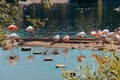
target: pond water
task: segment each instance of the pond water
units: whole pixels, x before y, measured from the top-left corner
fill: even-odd
[[[115,31],[113,30],[120,26],[120,12],[115,11],[114,9],[120,6],[120,2],[118,1],[113,1],[103,2],[99,2],[102,0],[98,0],[98,2],[97,3],[79,4],[56,4],[50,9],[52,10],[47,10],[43,8],[40,4],[35,4],[29,5],[24,7],[23,11],[24,15],[23,17],[24,23],[22,27],[21,25],[19,32],[18,30],[18,34],[22,37],[29,37],[30,33],[26,32],[25,29],[30,25],[32,25],[28,22],[27,22],[25,17],[26,15],[30,15],[33,18],[39,18],[42,20],[48,19],[46,22],[45,26],[41,26],[36,28],[34,33],[34,37],[40,38],[43,37],[52,37],[57,34],[59,34],[62,38],[65,34],[69,34],[71,38],[72,37],[76,37],[76,34],[81,31],[85,31],[88,35],[89,34],[91,30],[96,30],[100,29],[102,30],[107,28],[108,29],[111,31]]]
[[[120,6],[120,3],[118,2],[102,2],[104,3],[98,2],[100,3],[91,3],[86,5],[82,4],[75,4],[59,5],[55,5],[53,6],[51,11],[46,10],[42,9],[40,5],[36,5],[26,6],[24,9],[24,15],[30,15],[34,18],[39,18],[45,20],[43,19],[48,18],[48,20],[43,28],[43,26],[41,26],[36,28],[34,33],[34,37],[40,38],[43,37],[52,37],[57,34],[59,34],[62,38],[65,34],[69,34],[71,38],[72,37],[76,37],[76,34],[81,31],[84,31],[88,33],[86,34],[89,34],[91,30],[95,30],[107,28],[111,30],[109,31],[115,31],[113,30],[119,26],[120,26],[120,12],[118,12],[114,11],[114,9]],[[58,48],[60,54],[58,55],[53,55],[52,52],[54,48],[36,47],[32,47],[32,50],[30,51],[25,52],[21,51],[21,47],[15,48],[14,53],[14,54],[18,55],[19,59],[16,64],[10,64],[7,58],[11,53],[11,51],[3,51],[1,47],[0,50],[0,80],[63,80],[62,75],[62,69],[58,68],[55,67],[56,64],[65,64],[66,66],[65,70],[75,70],[78,62],[76,56],[78,56],[81,54],[86,56],[85,61],[84,59],[83,63],[88,63],[91,68],[95,69],[95,62],[92,58],[91,60],[91,56],[94,51],[90,50],[83,50],[73,49],[69,49],[69,53],[65,54],[63,48]],[[17,33],[20,37],[24,37],[25,38],[30,36],[30,33],[29,33],[25,31],[26,27],[30,25],[30,24],[26,22],[26,21],[24,17],[24,24]],[[43,52],[46,50],[48,50],[49,54],[47,55],[42,55],[44,54],[38,55],[33,55],[33,52],[40,50]],[[43,61],[44,58],[53,58],[53,61]],[[28,60],[28,56],[30,56],[31,54],[34,58],[32,61]],[[100,51],[96,51],[97,55],[98,54],[102,53]],[[109,54],[110,53],[106,54],[109,55]]]
[[[36,47],[32,47],[32,50],[30,51],[21,51],[21,47],[17,47],[19,48],[14,48],[14,54],[18,56],[19,58],[19,60],[14,64],[9,63],[8,58],[7,58],[11,53],[11,51],[3,51],[0,47],[0,80],[63,80],[62,75],[62,69],[60,68],[56,68],[56,64],[64,64],[66,65],[65,70],[76,70],[76,65],[79,63],[79,64],[83,65],[80,62],[78,62],[76,56],[83,55],[87,56],[86,57],[84,61],[83,59],[83,63],[88,63],[91,69],[95,70],[95,60],[91,59],[91,56],[94,51],[91,50],[83,50],[73,49],[69,49],[69,52],[65,54],[63,48],[58,48],[59,52],[59,54],[57,55],[52,54],[52,53],[55,48]],[[48,50],[49,55],[38,54],[40,55],[33,55],[33,52],[38,51],[46,52],[44,51]],[[53,58],[53,61],[46,61],[42,60],[45,58]],[[35,58],[32,61],[28,59],[28,55],[29,56],[31,55]],[[100,54],[100,51],[95,51],[98,54]],[[110,53],[106,54],[109,55],[109,54]]]

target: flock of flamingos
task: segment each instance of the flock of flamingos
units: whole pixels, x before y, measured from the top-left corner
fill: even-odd
[[[90,38],[95,38],[99,39],[100,38],[105,38],[103,39],[107,42],[111,42],[109,41],[114,40],[118,42],[119,44],[120,40],[120,27],[117,28],[113,31],[115,32],[111,32],[107,29],[95,31],[96,30],[91,31],[90,36],[92,37]],[[11,24],[13,25],[9,25],[7,29],[11,31],[12,32],[14,32],[12,34],[8,35],[5,34],[4,37],[9,39],[6,40],[13,40],[17,38],[19,38],[19,37],[15,32],[19,30],[18,26]],[[9,62],[12,63],[16,63],[14,62],[18,60],[18,56],[14,55],[14,47],[13,49],[14,45],[14,41],[10,43],[12,43],[12,47],[11,51],[12,49],[12,54],[7,58],[9,58]],[[80,39],[81,38],[87,38],[87,34],[83,31],[79,32],[76,36],[76,38]],[[61,38],[60,35],[55,35],[53,38],[53,42],[58,42],[60,39]],[[66,35],[62,38],[64,42],[68,42],[70,40],[70,36],[68,35]],[[26,31],[33,33],[31,32],[35,31],[34,27],[30,26],[26,28]],[[80,60],[86,57],[84,56],[83,55],[81,59],[81,55],[80,58],[77,59],[80,61],[82,61]],[[31,60],[31,55],[30,58]]]
[[[120,40],[120,27],[118,27],[118,28],[113,31],[115,32],[111,32],[107,29],[101,30],[96,31],[94,30],[90,32],[90,36],[93,38],[99,38],[97,39],[101,38],[104,38],[104,40],[110,42],[108,41],[112,39],[113,41],[113,39],[119,42]],[[13,25],[9,25],[8,27],[8,31],[9,30],[13,32],[14,32],[18,31],[18,26],[11,24]],[[79,32],[76,36],[76,38],[79,38],[77,39],[82,38],[86,38],[87,36],[87,34],[83,31]],[[31,34],[34,30],[35,31],[34,27],[30,26],[29,25],[26,29],[27,32],[31,32]],[[53,39],[54,42],[58,42],[60,38],[60,34],[59,36],[58,34],[54,36]],[[65,35],[63,38],[64,43],[65,42],[68,42],[70,38],[70,36],[69,35]],[[13,39],[20,37],[15,33],[13,33],[8,36],[11,38],[15,38]]]

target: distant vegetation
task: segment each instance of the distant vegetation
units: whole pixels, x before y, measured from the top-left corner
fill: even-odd
[[[3,36],[4,30],[8,25],[13,24],[18,25],[16,26],[21,26],[22,24],[22,20],[23,22],[22,18],[22,14],[23,16],[22,11],[21,9],[20,11],[21,8],[18,3],[20,0],[0,0],[0,40],[3,40]],[[44,23],[46,22],[41,22],[40,19],[36,18],[38,19],[34,18],[30,17],[32,16],[27,15],[26,17],[28,21],[33,25],[30,25],[35,27],[39,25],[37,24],[42,25],[46,24]],[[46,0],[42,0],[43,7],[46,7],[43,9],[47,9],[50,10],[50,8],[52,5]],[[48,20],[47,18],[46,20]]]
[[[2,33],[3,35],[3,29],[7,26],[11,24],[20,24],[18,23],[22,20],[20,20],[21,18],[19,17],[21,17],[19,12],[20,12],[19,8],[17,3],[12,4],[14,3],[8,3],[4,0],[0,1],[0,40],[3,39]]]

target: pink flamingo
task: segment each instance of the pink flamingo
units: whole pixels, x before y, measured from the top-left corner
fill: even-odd
[[[16,55],[14,55],[14,47],[15,39],[17,35],[14,33],[10,35],[13,39],[11,39],[12,46],[13,48],[12,49],[12,53],[8,58],[8,59],[10,63],[11,64],[15,64],[18,60],[18,56]],[[18,31],[18,26],[17,26],[13,24],[12,24],[8,26],[8,30],[15,32]]]
[[[70,36],[69,35],[65,35],[64,39],[63,37],[63,42],[68,42],[70,38]]]
[[[8,26],[8,30],[15,32],[18,31],[18,26],[17,26],[13,24],[12,24]],[[18,36],[14,33],[13,32],[10,36],[14,39],[11,40],[12,46],[13,48],[14,46],[15,37]],[[12,55],[14,55],[14,49],[12,49]]]

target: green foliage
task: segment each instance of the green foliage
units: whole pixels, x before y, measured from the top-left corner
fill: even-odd
[[[38,18],[33,18],[29,15],[26,16],[28,22],[34,27],[43,26],[45,26],[45,24],[48,19],[46,18],[45,20],[41,20]],[[45,10],[51,10],[52,5],[53,5],[50,0],[41,0],[41,4]]]
[[[3,34],[3,30],[0,26],[0,41],[2,41],[4,39]]]
[[[0,3],[0,40],[1,40],[5,39],[3,37],[3,33],[5,32],[3,32],[5,27],[11,24],[16,24],[20,22],[20,16],[18,6],[18,4],[14,3],[7,3],[6,0],[1,0]]]
[[[20,18],[19,15],[20,15],[19,12],[18,5],[9,3],[5,3],[7,2],[5,0],[1,0],[3,1],[0,1],[0,20],[1,18],[0,22],[1,24],[0,25],[6,26],[6,25],[10,24],[14,24],[18,22]]]
[[[51,10],[52,5],[53,5],[51,1],[49,0],[42,0],[41,2],[45,9]]]
[[[11,24],[17,24],[18,26],[21,25],[21,20],[22,22],[21,17],[21,16],[18,3],[20,0],[14,0],[14,2],[7,3],[5,0],[0,0],[0,28],[1,30],[0,35],[0,39],[3,39],[3,30],[1,29],[3,29],[7,26]],[[29,16],[26,16],[28,23],[29,21],[32,25],[32,26],[36,27],[40,26],[44,26],[45,25],[45,21],[47,20],[49,19],[47,19],[43,21],[42,21],[38,18],[32,18],[28,15]],[[46,9],[50,10],[52,5],[50,2],[50,0],[43,0],[42,3],[45,8]]]
[[[31,23],[32,26],[35,27],[41,26],[45,26],[45,22],[47,20],[49,19],[47,19],[44,21],[42,21],[38,18],[35,19],[31,18],[28,14],[26,17],[28,22]]]
[[[72,77],[65,74],[65,69],[63,72],[63,77],[67,80],[119,80],[120,78],[120,55],[119,57],[115,51],[111,51],[110,54],[113,56],[106,56],[104,50],[100,53],[103,55],[97,55],[95,52],[94,55],[91,57],[95,57],[94,58],[97,63],[95,63],[96,65],[95,67],[97,68],[94,70],[89,67],[87,63],[84,64],[86,65],[82,64],[82,61],[79,65],[79,62],[77,66],[77,71],[75,71],[79,74],[76,76]],[[70,78],[72,79],[69,79]]]

